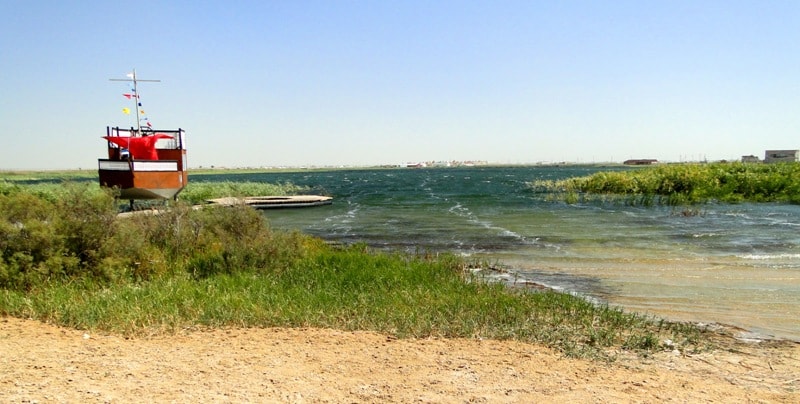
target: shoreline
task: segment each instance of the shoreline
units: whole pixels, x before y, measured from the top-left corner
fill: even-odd
[[[733,324],[729,324],[721,322],[707,322],[696,320],[681,320],[658,314],[644,313],[608,303],[597,298],[579,293],[572,293],[557,287],[538,281],[520,277],[511,270],[493,265],[485,268],[468,268],[472,272],[493,282],[501,282],[509,288],[519,288],[540,291],[547,290],[562,293],[568,293],[586,300],[595,305],[608,304],[615,307],[620,307],[623,311],[656,318],[662,318],[667,321],[690,324],[704,330],[715,333],[723,333],[728,335],[732,338],[745,343],[760,342],[783,342],[800,344],[800,336],[792,337],[770,335],[760,331]]]

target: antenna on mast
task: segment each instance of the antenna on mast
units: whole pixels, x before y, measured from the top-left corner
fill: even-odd
[[[128,74],[126,79],[108,79],[111,81],[124,81],[133,83],[133,96],[135,107],[136,112],[137,134],[141,135],[141,131],[139,103],[139,95],[137,85],[138,82],[159,82],[162,80],[153,80],[139,79],[137,78],[135,69],[133,69],[132,73]]]

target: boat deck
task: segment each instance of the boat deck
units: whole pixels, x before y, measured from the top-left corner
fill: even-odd
[[[227,197],[207,200],[206,203],[226,206],[230,206],[242,204],[258,209],[293,208],[319,206],[332,204],[333,197],[316,195],[295,195],[293,196],[266,196],[244,197]]]

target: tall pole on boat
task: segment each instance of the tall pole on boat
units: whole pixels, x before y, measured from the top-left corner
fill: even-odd
[[[133,83],[133,93],[132,98],[134,99],[134,103],[136,112],[136,125],[137,134],[141,136],[141,127],[139,103],[139,95],[137,85],[138,82],[160,82],[160,80],[153,80],[137,79],[135,69],[133,69],[131,74],[127,74],[129,78],[125,79],[108,79],[111,81],[124,81]]]

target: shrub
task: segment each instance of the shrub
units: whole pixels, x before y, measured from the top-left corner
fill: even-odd
[[[58,211],[54,223],[55,230],[61,235],[67,254],[78,258],[83,270],[93,271],[99,268],[98,263],[104,258],[101,251],[104,244],[110,237],[113,229],[112,225],[115,220],[117,213],[114,197],[109,193],[103,192],[89,192],[87,184],[73,184],[67,187],[64,196],[58,200],[54,207]]]
[[[196,208],[181,202],[164,211],[151,211],[119,219],[115,200],[110,191],[99,191],[98,187],[85,184],[65,184],[59,192],[32,192],[29,188],[21,187],[0,195],[0,287],[18,290],[27,290],[49,280],[80,279],[101,283],[124,279],[145,280],[174,272],[187,271],[193,275],[203,277],[221,273],[282,271],[302,258],[308,248],[318,248],[312,238],[296,233],[273,233],[260,212],[245,206]]]
[[[41,198],[25,192],[16,192],[0,196],[0,287],[9,287],[28,290],[32,285],[54,276],[76,271],[79,267],[79,259],[71,254],[65,243],[65,238],[56,225],[59,221],[56,207]]]

